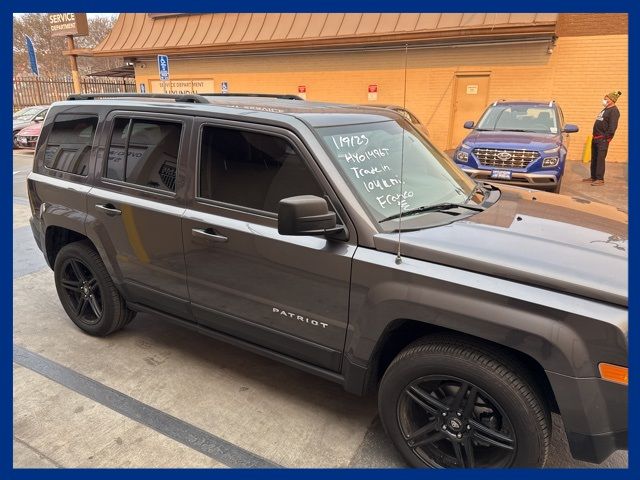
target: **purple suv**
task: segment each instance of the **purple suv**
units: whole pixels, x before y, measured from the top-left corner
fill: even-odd
[[[487,108],[476,125],[473,121],[465,122],[464,127],[472,130],[454,152],[454,160],[466,173],[475,178],[559,192],[564,170],[569,141],[568,134],[578,132],[578,126],[571,124],[565,124],[562,110],[556,102],[505,101],[496,101]]]

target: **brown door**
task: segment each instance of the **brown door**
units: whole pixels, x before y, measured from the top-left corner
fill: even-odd
[[[448,149],[452,149],[457,147],[468,133],[469,131],[463,128],[463,124],[468,120],[472,120],[476,123],[487,105],[488,100],[489,74],[457,74],[455,84],[452,120],[449,133]]]

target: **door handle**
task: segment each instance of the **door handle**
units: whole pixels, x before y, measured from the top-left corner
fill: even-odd
[[[196,228],[192,229],[192,236],[197,238],[201,238],[209,241],[222,243],[228,241],[228,238],[222,235],[217,234],[214,229],[209,227],[204,229],[200,228]]]
[[[113,204],[109,203],[105,204],[97,204],[95,205],[96,209],[103,211],[108,215],[113,216],[117,215],[121,215],[121,210],[117,209]]]

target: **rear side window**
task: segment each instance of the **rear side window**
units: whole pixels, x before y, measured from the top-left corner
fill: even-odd
[[[97,116],[71,114],[60,114],[55,117],[53,126],[49,134],[45,148],[44,163],[47,168],[79,175],[87,176],[89,158],[98,120]]]
[[[288,141],[278,136],[218,127],[204,126],[200,156],[200,197],[249,208],[275,213],[278,209],[278,204],[281,199],[299,195],[310,195],[323,196],[323,191],[301,157]]]
[[[168,191],[175,192],[177,160],[179,150],[182,127],[180,123],[143,119],[117,118],[114,123],[107,162],[106,177],[112,179],[134,184]]]

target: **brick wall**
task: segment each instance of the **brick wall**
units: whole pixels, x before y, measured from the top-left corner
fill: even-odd
[[[558,36],[584,36],[607,35],[628,35],[628,13],[563,13],[558,15],[558,20],[556,26],[556,32]]]
[[[579,124],[581,131],[572,135],[570,158],[580,160],[586,137],[590,132],[604,94],[613,90],[622,90],[623,94],[618,103],[622,115],[618,133],[611,145],[609,157],[611,161],[627,161],[627,106],[628,94],[627,49],[628,37],[624,35],[594,36],[560,37],[551,55],[547,54],[548,43],[539,43],[487,46],[442,47],[409,51],[406,104],[427,126],[436,145],[446,149],[451,119],[455,73],[467,71],[490,73],[489,101],[502,98],[544,100],[556,99],[563,108],[567,122]],[[368,84],[378,84],[378,103],[403,104],[404,51],[362,51],[357,52],[296,54],[265,56],[243,56],[211,58],[202,57],[189,59],[170,58],[172,79],[213,79],[216,91],[220,92],[220,82],[227,81],[231,92],[297,93],[299,84],[307,87],[307,100],[366,103]],[[136,67],[137,83],[146,83],[149,92],[151,79],[157,79],[155,59],[143,60],[145,68]]]

